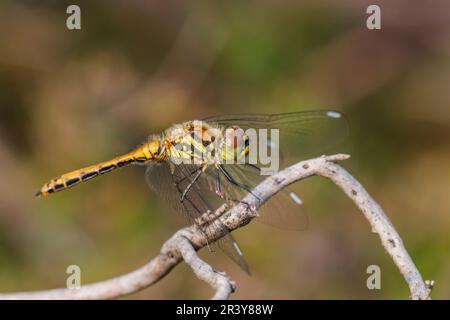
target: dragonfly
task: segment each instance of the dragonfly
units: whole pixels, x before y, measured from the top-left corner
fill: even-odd
[[[253,188],[268,176],[262,173],[267,163],[258,158],[249,160],[251,153],[257,149],[277,150],[278,169],[282,169],[298,161],[322,154],[343,139],[348,133],[347,121],[341,112],[330,110],[316,110],[277,114],[247,114],[225,115],[175,124],[160,134],[151,135],[144,143],[129,152],[115,158],[63,174],[49,181],[36,193],[36,197],[44,197],[68,189],[99,176],[120,168],[132,165],[146,165],[146,180],[151,189],[158,194],[175,210],[186,216],[189,222],[198,226],[208,240],[212,228],[221,228],[225,235],[214,243],[246,272],[250,274],[249,266],[245,260],[241,249],[229,230],[221,223],[218,215],[205,222],[201,219],[215,212],[220,212],[219,208],[241,201],[250,192],[256,200],[260,197]],[[258,209],[258,220],[267,224],[285,229],[300,230],[307,228],[308,222],[307,212],[299,195],[289,188],[284,188]],[[265,133],[265,138],[256,143],[251,139],[250,132]],[[272,135],[267,137],[268,130]]]

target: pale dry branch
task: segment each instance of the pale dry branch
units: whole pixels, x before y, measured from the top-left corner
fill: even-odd
[[[191,267],[193,271],[199,279],[203,280],[216,290],[215,294],[212,299],[215,300],[221,300],[228,299],[231,293],[235,292],[235,283],[223,273],[218,272],[214,270],[211,266],[199,258],[195,250],[190,242],[185,238],[180,236],[180,240],[178,246],[184,261]]]
[[[300,162],[271,176],[266,179],[254,189],[259,199],[250,194],[240,203],[231,208],[220,217],[220,222],[230,230],[234,230],[245,225],[258,215],[255,210],[250,210],[248,204],[253,204],[256,209],[276,193],[288,185],[312,176],[321,176],[327,178],[341,188],[346,195],[351,199],[362,212],[369,223],[373,231],[379,235],[383,246],[393,260],[409,287],[411,299],[429,299],[429,292],[419,272],[405,248],[402,240],[389,219],[381,208],[358,181],[336,162],[348,159],[349,155],[338,154],[329,156],[324,156]],[[225,235],[223,227],[208,231],[208,240],[196,226],[190,226],[182,229],[175,233],[162,247],[160,254],[142,267],[130,273],[108,280],[83,286],[79,289],[56,289],[43,291],[0,294],[0,299],[107,299],[116,298],[136,292],[152,285],[164,277],[174,267],[183,260],[189,265],[198,278],[209,284],[215,291],[214,299],[226,299],[235,289],[235,283],[224,274],[216,271],[209,265],[198,257],[196,251]]]

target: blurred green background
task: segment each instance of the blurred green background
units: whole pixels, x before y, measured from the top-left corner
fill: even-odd
[[[450,298],[450,89],[450,4],[446,1],[192,1],[0,1],[0,292],[46,289],[65,286],[67,265],[80,265],[84,284],[123,274],[141,266],[158,253],[162,243],[182,225],[175,213],[146,186],[143,167],[126,168],[46,199],[36,199],[33,195],[48,178],[125,152],[175,122],[221,114],[249,112],[273,113],[330,108],[344,111],[350,122],[350,136],[338,151],[351,153],[352,159],[342,164],[363,184],[390,216],[424,278],[436,280],[433,298]],[[239,270],[224,254],[203,251],[201,255],[217,269],[225,271],[239,284],[233,298],[278,299],[356,298],[360,299],[407,298],[409,294],[406,284],[361,213],[338,188],[321,178],[311,178],[295,186],[308,206],[311,222],[307,232],[292,232],[275,229],[255,222],[235,232],[253,271],[251,278]],[[194,276],[186,265],[181,264],[159,283],[128,298],[208,298],[213,291]],[[72,32],[66,28],[66,6],[77,3],[82,9],[82,30]],[[382,30],[371,31],[366,28],[367,5],[378,4],[382,10]],[[379,264],[382,272],[382,290],[366,289],[366,267]]]

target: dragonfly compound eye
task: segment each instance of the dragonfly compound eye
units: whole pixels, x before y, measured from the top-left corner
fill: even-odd
[[[226,137],[226,143],[227,147],[231,149],[235,149],[236,148],[244,143],[245,133],[243,129],[238,127],[233,127],[235,128],[230,128],[226,130],[225,139]]]

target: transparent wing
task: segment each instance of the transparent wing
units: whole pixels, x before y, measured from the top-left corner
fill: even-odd
[[[258,211],[259,216],[256,220],[262,223],[282,229],[291,230],[306,230],[309,224],[309,220],[307,211],[300,196],[289,188],[285,188],[273,196],[265,203],[261,207]],[[225,165],[227,172],[238,182],[246,185],[251,189],[255,196],[259,196],[257,192],[253,189],[268,176],[260,175],[259,170],[253,166],[245,165]],[[245,189],[234,187],[233,190],[235,198],[242,199],[247,193]]]
[[[200,167],[196,165],[181,164],[179,165],[172,165],[168,162],[161,162],[148,165],[146,172],[146,180],[150,187],[166,201],[171,205],[173,209],[183,214],[191,224],[197,223],[196,219],[209,211],[214,212],[224,202],[215,192],[213,188],[212,182],[209,178],[211,174],[202,173],[189,190],[182,202],[181,197],[184,191],[194,179],[195,175],[199,172]],[[201,227],[207,237],[213,228],[221,228],[227,235],[215,242],[223,252],[243,269],[246,273],[250,274],[249,267],[243,256],[242,251],[236,241],[221,222],[216,219],[209,226]],[[210,249],[214,248],[210,244]]]
[[[331,149],[344,140],[348,135],[348,124],[343,114],[337,111],[327,110],[319,110],[317,111],[306,111],[290,113],[268,115],[258,114],[243,114],[218,116],[205,119],[205,121],[222,125],[226,127],[233,126],[238,126],[245,130],[250,128],[257,129],[279,129],[279,147],[282,167],[286,166],[304,159],[321,155],[324,153],[334,151]]]
[[[182,205],[180,201],[180,197],[177,190],[175,185],[173,179],[170,169],[169,164],[165,162],[159,162],[155,163],[148,164],[146,171],[145,176],[147,183],[153,191],[157,194],[174,210],[183,214],[186,218],[190,218],[186,214]]]

